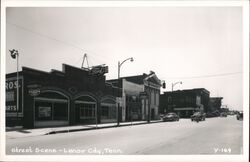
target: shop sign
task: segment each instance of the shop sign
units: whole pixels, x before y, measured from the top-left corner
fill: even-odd
[[[27,86],[29,90],[28,91],[29,94],[34,97],[39,95],[40,93],[40,89],[41,85],[36,84],[32,84]]]
[[[51,107],[39,107],[39,118],[46,118],[51,117]]]
[[[102,75],[106,73],[108,73],[108,66],[104,66],[100,65],[102,66],[96,66],[92,67],[91,71],[90,69],[90,74],[97,75]]]
[[[6,86],[5,84],[6,92],[6,116],[9,117],[13,116],[11,117],[17,116],[17,112],[19,117],[23,116],[22,115],[23,109],[23,80],[22,76],[20,76],[17,84],[17,78],[15,77],[10,78],[6,78]],[[17,111],[17,89],[18,87],[19,95],[19,106]]]
[[[30,95],[34,97],[39,95],[40,93],[40,89],[31,89],[28,91]]]

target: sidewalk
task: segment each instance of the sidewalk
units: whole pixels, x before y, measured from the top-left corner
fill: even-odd
[[[6,138],[9,139],[22,138],[35,136],[39,136],[52,134],[61,133],[65,133],[79,131],[91,130],[95,129],[99,129],[108,128],[117,127],[117,123],[106,123],[104,124],[94,124],[86,125],[68,126],[62,127],[44,128],[29,129],[25,129],[18,127],[6,127]],[[146,122],[148,121],[142,121],[126,122],[122,122],[120,123],[120,127],[127,126],[144,124],[148,124],[161,122],[161,120],[155,120],[148,123]]]

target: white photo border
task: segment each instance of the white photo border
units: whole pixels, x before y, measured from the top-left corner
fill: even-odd
[[[249,151],[249,90],[249,1],[246,0],[236,1],[227,0],[229,1],[184,1],[67,1],[69,0],[62,1],[60,0],[52,1],[12,0],[3,0],[1,3],[1,80],[0,84],[1,93],[0,104],[1,102],[0,123],[1,125],[0,130],[1,134],[0,139],[0,161],[35,161],[35,159],[42,161],[113,161],[137,161],[141,162],[158,161],[173,161],[177,162],[182,161],[188,162],[201,161],[205,162],[209,161],[242,162],[248,161],[249,157],[248,153]],[[17,155],[5,155],[5,87],[5,74],[6,68],[5,64],[6,56],[6,8],[9,7],[147,7],[149,6],[164,6],[185,7],[190,6],[194,7],[207,6],[235,6],[242,7],[243,11],[243,82],[243,102],[244,110],[243,133],[243,155],[144,155],[116,155],[94,156],[84,155],[80,156],[76,155],[72,156],[68,155],[27,155],[23,156]]]

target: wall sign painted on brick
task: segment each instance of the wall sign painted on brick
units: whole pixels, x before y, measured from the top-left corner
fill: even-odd
[[[9,117],[13,117],[17,115],[17,78],[15,77],[11,77],[13,78],[6,78],[6,116]],[[21,75],[19,78],[19,101],[18,116],[21,117],[23,116],[23,79]]]

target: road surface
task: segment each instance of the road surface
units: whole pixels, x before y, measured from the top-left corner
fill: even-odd
[[[25,154],[34,155],[32,154],[40,155],[44,154],[48,155],[52,154],[63,155],[103,155],[101,154],[110,155],[173,155],[204,154],[242,154],[243,134],[243,122],[236,120],[236,116],[229,116],[225,118],[220,117],[216,118],[208,118],[204,121],[198,123],[193,122],[189,119],[182,119],[178,122],[163,122],[151,124],[138,125],[122,127],[110,128],[76,132],[31,137],[12,139],[6,139],[6,154],[16,154],[21,155]]]

